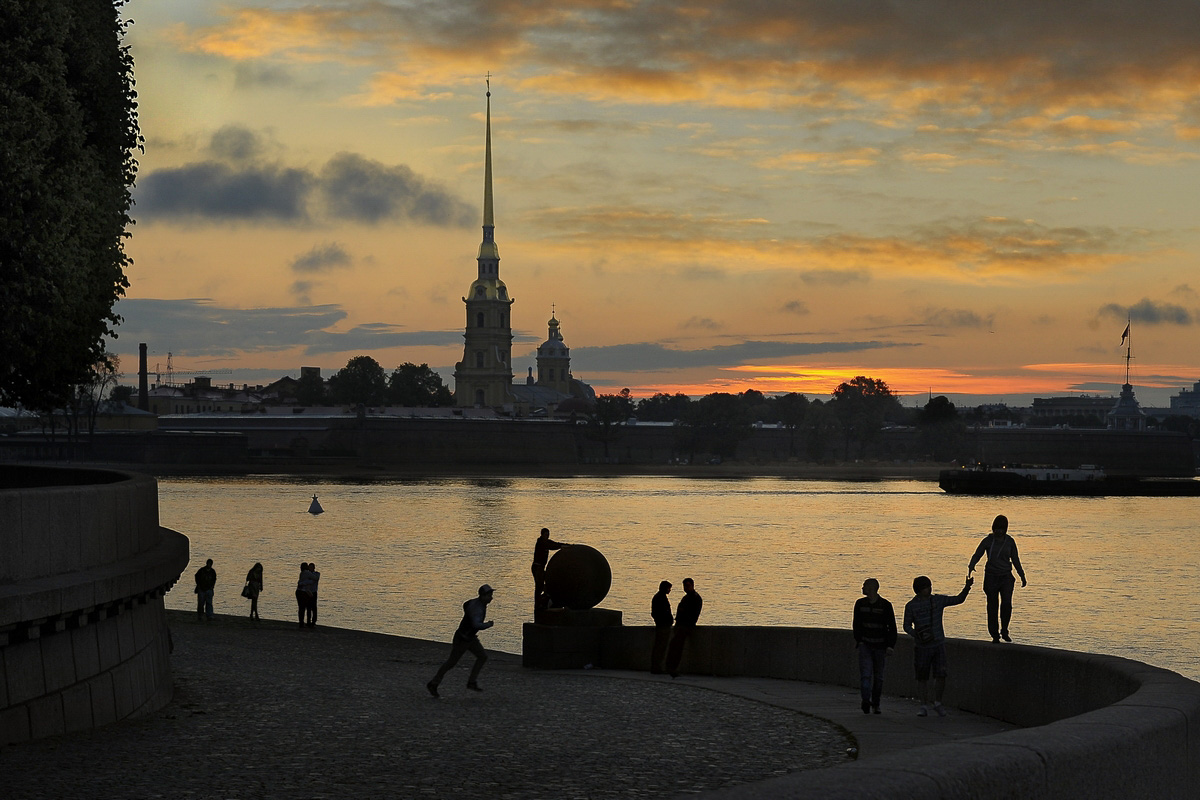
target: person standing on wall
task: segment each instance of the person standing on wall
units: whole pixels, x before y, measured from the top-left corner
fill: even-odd
[[[263,567],[260,562],[256,562],[254,566],[248,571],[246,578],[246,584],[242,592],[243,596],[251,600],[250,612],[249,616],[253,619],[260,619],[258,611],[258,599],[263,587]]]
[[[197,602],[197,619],[205,618],[210,621],[214,618],[213,601],[216,580],[217,576],[213,566],[213,559],[208,559],[205,566],[198,569],[195,575]]]
[[[1027,587],[1027,580],[1021,564],[1015,540],[1007,534],[1009,520],[1003,515],[998,515],[993,522],[991,534],[983,538],[969,562],[969,574],[974,571],[976,564],[987,553],[987,562],[984,572],[983,590],[987,600],[987,624],[993,643],[998,643],[1001,638],[1006,642],[1011,642],[1009,627],[1012,611],[1012,598],[1015,586],[1015,579],[1012,573],[1014,567],[1021,580],[1022,587]]]
[[[560,549],[568,545],[564,543],[555,542],[549,538],[550,532],[548,528],[542,528],[539,537],[536,541],[531,570],[535,584],[535,609],[543,608],[549,605],[549,599],[545,593],[545,571],[550,551]]]
[[[664,672],[663,664],[671,634],[674,618],[668,597],[672,584],[665,580],[660,582],[659,591],[653,596],[651,606],[651,615],[655,625],[655,637],[651,655],[651,666],[650,670],[652,674],[660,674]]]
[[[878,595],[879,583],[875,578],[867,578],[862,587],[863,597],[856,600],[853,611],[853,633],[858,651],[861,687],[861,707],[864,714],[872,711],[880,715],[880,704],[887,656],[891,654],[897,640],[897,631],[894,610],[890,602]]]
[[[695,629],[702,609],[703,600],[699,593],[695,591],[693,578],[684,578],[683,585],[685,594],[677,606],[674,631],[668,650],[666,669],[673,679],[679,676],[678,670],[682,655],[684,645]]]
[[[935,691],[933,707],[938,716],[944,717],[947,713],[941,702],[948,673],[943,622],[944,608],[964,602],[974,582],[973,578],[968,576],[961,592],[955,596],[933,594],[931,580],[925,576],[919,576],[913,581],[914,598],[905,605],[903,625],[905,632],[914,639],[914,670],[921,702],[917,716],[928,716],[929,700],[929,679],[931,670],[935,679]]]
[[[479,588],[477,597],[463,603],[463,617],[452,639],[452,648],[448,657],[431,680],[426,684],[426,688],[435,699],[439,697],[438,687],[446,673],[450,671],[468,650],[476,657],[468,678],[467,688],[476,691],[482,691],[477,681],[480,672],[487,659],[487,655],[478,637],[478,632],[493,627],[494,621],[485,621],[487,607],[493,599],[494,589],[485,583]]]

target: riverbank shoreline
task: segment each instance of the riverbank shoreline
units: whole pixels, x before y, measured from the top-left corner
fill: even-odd
[[[677,465],[673,464],[556,464],[540,465],[518,464],[474,464],[415,468],[406,466],[375,464],[297,464],[213,465],[135,464],[88,462],[45,462],[54,466],[82,466],[146,473],[156,477],[243,477],[288,475],[300,478],[321,477],[344,482],[431,479],[576,478],[667,477],[685,479],[732,479],[774,478],[800,480],[866,482],[896,480],[937,481],[939,472],[951,465],[935,462],[865,462],[825,463],[803,462],[729,462],[718,464]]]

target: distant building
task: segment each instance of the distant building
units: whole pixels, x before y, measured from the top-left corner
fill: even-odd
[[[1108,428],[1119,431],[1145,431],[1147,427],[1147,417],[1145,413],[1140,407],[1135,397],[1132,385],[1128,382],[1122,385],[1122,392],[1115,405],[1107,415]]]
[[[1080,416],[1093,416],[1102,421],[1113,409],[1118,399],[1111,396],[1099,397],[1084,394],[1079,395],[1044,398],[1033,398],[1030,414],[1034,419],[1049,420]]]
[[[1190,390],[1185,388],[1170,398],[1170,413],[1174,415],[1186,415],[1200,418],[1200,382],[1196,382]]]
[[[548,339],[537,348],[537,377],[535,381],[532,367],[524,385],[515,384],[511,386],[511,391],[518,403],[517,412],[523,414],[561,410],[565,413],[584,410],[595,404],[595,393],[591,386],[574,378],[571,372],[569,349],[564,342],[559,322],[553,315],[548,322]]]

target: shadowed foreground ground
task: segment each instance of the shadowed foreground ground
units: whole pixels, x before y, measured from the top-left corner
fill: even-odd
[[[448,652],[449,645],[329,628],[298,631],[295,625],[222,616],[212,623],[197,623],[191,613],[168,612],[174,639],[175,698],[167,708],[150,717],[92,732],[3,748],[0,753],[4,798],[293,798],[354,797],[573,798],[664,797],[761,779],[789,771],[844,763],[851,740],[841,727],[808,715],[680,683],[630,681],[575,674],[524,670],[515,656],[494,653],[481,678],[482,694],[465,690],[468,655],[442,685],[442,700],[431,699],[423,686]]]

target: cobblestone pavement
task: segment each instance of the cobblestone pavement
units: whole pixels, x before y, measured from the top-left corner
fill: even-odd
[[[648,682],[522,669],[517,656],[493,652],[481,676],[482,694],[465,689],[469,653],[442,684],[442,699],[430,698],[424,685],[449,651],[449,645],[331,628],[300,630],[292,624],[222,616],[212,623],[198,623],[190,613],[169,612],[175,647],[172,659],[176,689],[173,703],[154,715],[95,731],[2,748],[0,762],[4,798],[426,798],[566,798],[667,797],[843,763],[852,741],[843,728],[809,715],[680,683]]]

